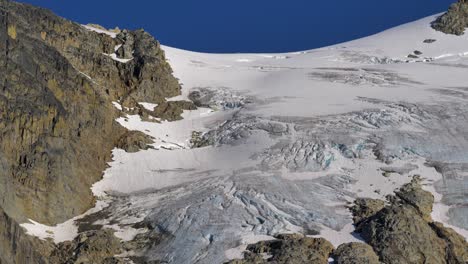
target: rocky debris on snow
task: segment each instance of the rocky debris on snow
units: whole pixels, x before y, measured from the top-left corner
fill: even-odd
[[[437,30],[446,33],[446,34],[463,35],[465,31],[468,26],[468,0],[459,0],[456,3],[452,4],[447,12],[441,16],[437,18],[437,20],[432,23],[432,27]]]
[[[139,131],[129,131],[122,135],[122,136],[119,140],[116,146],[118,148],[123,149],[127,152],[134,153],[132,152],[137,152],[140,150],[146,150],[150,148],[153,148],[149,145],[153,143],[155,143],[154,142],[151,137]]]
[[[322,238],[312,238],[297,234],[282,234],[275,237],[278,240],[262,241],[248,246],[246,255],[244,260],[235,260],[228,262],[231,264],[284,263],[296,264],[307,263],[328,264],[328,259],[331,253],[334,249],[333,245],[329,242]]]
[[[437,41],[436,39],[426,39],[422,42],[428,44],[429,44],[433,43]]]
[[[364,240],[373,247],[374,251],[379,255],[381,261],[389,264],[398,263],[466,263],[466,253],[468,249],[468,245],[462,237],[455,236],[453,230],[444,227],[440,224],[431,222],[430,215],[432,209],[433,197],[431,193],[422,190],[419,179],[415,178],[412,182],[405,185],[397,191],[395,196],[388,197],[390,204],[374,214],[362,214],[367,210],[352,210],[355,218],[356,231],[360,233]],[[461,262],[455,260],[464,260]]]
[[[363,243],[351,242],[353,243],[341,244],[333,253],[334,264],[380,264],[379,258],[374,251],[371,246]]]
[[[193,131],[192,134],[191,141],[190,139],[191,147],[194,148],[200,148],[205,147],[211,145],[209,140],[203,136],[203,133],[198,131]]]

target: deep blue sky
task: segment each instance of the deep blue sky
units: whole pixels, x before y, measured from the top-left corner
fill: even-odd
[[[148,31],[165,45],[191,50],[209,52],[278,52],[303,50],[325,46],[369,35],[397,25],[415,20],[426,16],[444,11],[454,0],[326,0],[130,0],[22,0],[20,1],[48,8],[62,16],[81,23],[97,23],[106,27],[135,28],[143,28]]]

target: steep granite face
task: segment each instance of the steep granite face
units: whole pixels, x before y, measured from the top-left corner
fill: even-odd
[[[438,18],[433,24],[433,28],[439,31],[449,34],[462,35],[468,27],[468,0],[459,0],[458,2],[453,4],[446,13]]]
[[[17,254],[28,243],[17,223],[30,219],[50,225],[64,221],[90,208],[95,201],[89,187],[100,178],[111,156],[111,151],[128,131],[114,121],[118,114],[112,103],[117,100],[155,103],[164,102],[165,98],[180,94],[180,87],[157,41],[142,30],[117,32],[113,35],[99,33],[59,17],[47,10],[4,0],[0,0],[0,201],[0,208],[4,217],[0,218],[0,240],[20,244],[0,247],[0,260],[8,261],[7,256]],[[34,257],[33,253],[21,252],[23,257]]]

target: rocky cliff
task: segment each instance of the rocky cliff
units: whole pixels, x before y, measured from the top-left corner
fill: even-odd
[[[118,114],[111,102],[116,101],[127,103],[141,102],[160,103],[180,93],[180,87],[157,41],[143,30],[129,31],[125,30],[107,34],[100,33],[59,17],[47,10],[6,0],[0,0],[0,184],[0,206],[2,214],[0,221],[0,263],[32,263],[28,259],[39,259],[33,250],[48,251],[36,246],[38,242],[25,237],[18,224],[30,219],[49,225],[56,224],[83,212],[92,206],[95,201],[89,187],[100,178],[111,156],[111,151],[129,132],[114,121]]]

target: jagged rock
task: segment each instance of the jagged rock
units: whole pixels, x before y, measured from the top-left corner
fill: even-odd
[[[113,235],[113,231],[108,229],[102,229],[102,230],[83,233],[74,240],[70,242],[61,243],[51,255],[49,259],[49,263],[54,264],[64,263],[71,264],[92,264],[125,263],[114,256],[122,253],[122,246],[120,240]]]
[[[335,264],[380,264],[379,259],[375,252],[373,251],[372,247],[366,244],[362,243],[348,243],[346,244],[341,244],[333,253]]]
[[[437,19],[437,20],[433,22],[432,27],[437,30],[448,34],[463,35],[465,31],[468,26],[468,0],[459,0],[459,1],[451,5],[448,11]]]
[[[443,224],[436,222],[431,223],[431,227],[434,229],[438,236],[446,241],[448,249],[447,250],[447,254],[446,258],[448,263],[458,263],[456,264],[468,263],[468,244],[464,237],[463,237],[450,228],[444,227]]]
[[[244,260],[234,260],[228,263],[235,264],[266,263],[286,263],[291,264],[308,263],[327,264],[330,255],[334,248],[332,244],[323,238],[311,238],[298,234],[284,234],[276,236],[277,240],[266,241],[262,241],[252,245],[249,245],[247,249],[251,253],[246,253]]]
[[[395,263],[445,263],[445,243],[437,235],[414,207],[406,205],[396,205],[384,208],[373,217],[368,220],[361,223],[358,228],[366,242],[370,244],[380,257],[383,262],[391,264]]]
[[[466,256],[466,243],[463,238],[459,236],[451,230],[445,228],[441,225],[436,223],[432,223],[430,216],[434,199],[431,193],[422,190],[419,178],[415,177],[411,182],[403,186],[397,191],[395,196],[389,197],[390,205],[386,206],[376,213],[367,217],[360,217],[361,221],[356,225],[356,231],[359,232],[366,242],[372,246],[374,250],[379,256],[381,261],[388,264],[413,263],[417,264],[421,263],[467,263],[463,261]],[[354,210],[353,213],[358,212],[360,210]]]
[[[410,183],[403,185],[396,193],[395,191],[396,196],[402,200],[406,203],[415,207],[426,221],[431,221],[431,214],[434,201],[434,197],[429,191],[424,191],[421,187],[419,178],[414,178]]]
[[[133,46],[135,42],[133,35],[127,30],[122,30],[117,36],[117,37],[123,44],[116,51],[117,56],[120,58],[124,58],[128,59],[133,57]]]
[[[147,33],[141,30],[125,32],[129,37],[122,39],[88,30],[82,26],[59,17],[47,10],[5,0],[0,0],[0,108],[0,179],[0,206],[4,211],[5,217],[1,219],[0,226],[16,227],[29,218],[44,224],[53,225],[64,221],[89,209],[95,201],[89,186],[101,178],[103,172],[111,158],[111,151],[126,130],[114,121],[118,114],[111,102],[130,97],[135,101],[157,103],[180,93],[180,86],[165,58],[158,42]],[[38,263],[42,263],[39,255],[45,252],[32,253],[34,247],[28,245],[30,239],[18,228],[13,236],[10,231],[0,232],[0,241],[17,241],[15,245],[0,247],[0,262],[5,263],[28,263],[15,260],[20,251],[26,257],[38,259]],[[115,60],[106,54],[114,54],[116,46],[125,44],[132,49],[132,60],[126,63]],[[122,43],[132,36],[133,40],[128,43]]]
[[[151,148],[150,144],[154,143],[150,136],[147,135],[142,132],[138,131],[128,131],[120,138],[116,146],[117,147],[123,149],[127,152],[137,152],[140,150],[145,150]]]
[[[385,202],[381,200],[376,199],[364,198],[359,198],[355,200],[354,204],[350,209],[353,215],[353,221],[356,225],[363,221],[364,220],[373,216],[385,206]]]

